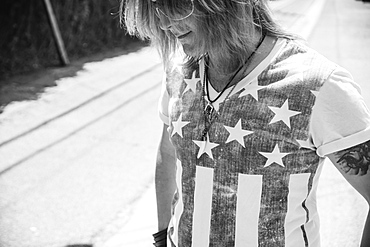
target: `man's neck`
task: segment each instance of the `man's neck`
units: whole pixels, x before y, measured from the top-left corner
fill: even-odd
[[[240,72],[235,75],[235,77],[229,86],[231,86],[238,82],[246,76],[266,58],[273,48],[276,41],[276,37],[266,36],[263,42],[253,56],[247,61],[238,61],[232,59],[233,55],[230,55],[228,59],[223,58],[215,59],[213,62],[211,57],[209,66],[208,71],[209,80],[216,91],[220,92],[228,83],[238,69],[242,66]],[[245,52],[245,58],[249,57],[253,51]],[[258,46],[259,40],[256,41],[254,47]],[[222,70],[214,68],[225,68]],[[217,64],[214,62],[217,61]]]

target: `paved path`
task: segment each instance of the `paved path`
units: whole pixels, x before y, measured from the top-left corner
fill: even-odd
[[[98,62],[87,63],[75,76],[60,79],[56,82],[57,86],[48,88],[35,101],[16,102],[6,107],[0,118],[0,247],[60,247],[69,244],[87,244],[103,242],[126,223],[136,202],[153,182],[154,163],[161,126],[156,110],[162,75],[162,69],[155,50],[144,48],[134,53]]]
[[[0,247],[61,247],[70,244],[93,244],[97,247],[133,247],[150,246],[152,233],[156,231],[156,213],[153,183],[154,159],[161,125],[155,110],[161,79],[161,67],[153,50],[145,48],[136,53],[85,65],[83,69],[73,77],[64,78],[56,82],[57,86],[46,90],[36,101],[14,103],[6,107],[0,117]],[[370,84],[365,83],[370,77],[369,63],[370,5],[355,0],[279,0],[274,3],[276,15],[284,23],[307,38],[312,47],[350,70],[364,89],[363,94],[370,100]],[[323,171],[318,198],[319,208],[322,218],[323,247],[358,246],[360,231],[367,208],[366,203],[340,176],[328,162]]]

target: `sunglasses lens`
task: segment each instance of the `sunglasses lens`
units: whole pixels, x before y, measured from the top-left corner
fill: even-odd
[[[165,17],[171,20],[181,20],[185,19],[191,15],[193,13],[194,9],[194,5],[193,0],[179,0],[175,1],[171,0],[158,0],[154,2],[153,2],[155,10],[156,15],[159,17]]]

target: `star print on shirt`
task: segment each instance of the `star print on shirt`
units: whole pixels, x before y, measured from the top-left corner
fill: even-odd
[[[226,129],[230,134],[227,139],[226,143],[228,143],[235,140],[238,142],[245,148],[244,140],[244,136],[245,136],[249,135],[253,133],[253,131],[250,131],[242,129],[241,123],[241,119],[239,119],[239,120],[235,126],[236,127],[232,127],[224,126]]]
[[[310,90],[311,93],[317,98],[317,97],[319,93],[319,91]]]
[[[251,83],[244,86],[244,92],[243,90],[239,96],[239,98],[245,96],[249,94],[258,101],[258,91],[266,87],[267,86],[259,86],[258,84],[258,80],[256,77]]]
[[[196,91],[196,86],[197,84],[200,80],[200,78],[196,78],[196,71],[194,71],[192,75],[192,78],[190,79],[184,79],[184,80],[187,85],[183,93],[183,94],[189,90],[191,90],[194,94]]]
[[[264,156],[268,159],[265,164],[264,167],[264,168],[268,167],[274,163],[276,163],[281,166],[284,167],[285,167],[283,162],[282,159],[284,157],[290,153],[281,153],[279,149],[278,144],[276,144],[272,152],[272,153],[263,152],[259,152],[260,154]]]
[[[313,149],[312,145],[309,139],[305,140],[297,140],[299,139],[296,140],[300,146],[300,148],[302,148]]]
[[[290,117],[300,114],[301,112],[289,110],[288,101],[287,99],[282,106],[280,108],[276,107],[272,107],[268,106],[275,114],[275,115],[269,124],[280,121],[281,120],[290,128],[291,128],[290,123]]]
[[[198,160],[202,155],[202,154],[206,153],[211,159],[214,159],[212,153],[212,149],[218,146],[220,144],[210,142],[208,134],[207,135],[206,141],[201,141],[193,140],[193,141],[199,148],[198,154],[197,156]]]
[[[182,137],[183,137],[182,130],[183,127],[190,123],[191,122],[186,121],[182,121],[182,113],[181,113],[177,121],[172,122],[173,126],[173,130],[171,136],[175,135],[177,133]]]

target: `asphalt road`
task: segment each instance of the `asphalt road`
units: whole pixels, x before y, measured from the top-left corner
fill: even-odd
[[[125,223],[130,214],[131,206],[141,195],[153,180],[155,154],[160,132],[160,121],[155,110],[162,76],[162,70],[155,51],[147,48],[135,53],[99,62],[86,64],[76,76],[60,79],[55,87],[49,88],[35,101],[14,103],[6,107],[0,117],[1,126],[0,143],[0,247],[25,247],[30,246],[41,247],[64,246],[68,244],[89,244],[101,241],[108,237]]]
[[[34,101],[18,102],[8,105],[0,116],[0,247],[59,247],[76,244],[101,244],[130,223],[131,212],[135,210],[136,203],[153,183],[154,164],[157,142],[162,127],[156,111],[157,100],[159,93],[162,70],[155,51],[145,48],[140,51],[123,56],[87,64],[74,76],[56,80],[57,86],[49,88]],[[369,68],[370,62],[370,4],[352,0],[279,0],[274,2],[275,15],[286,25],[306,38],[311,47],[349,70],[363,89],[363,94],[370,106]],[[318,196],[318,201],[322,222],[322,247],[358,246],[362,226],[367,209],[366,203],[344,180],[331,164],[327,163],[322,174]]]

